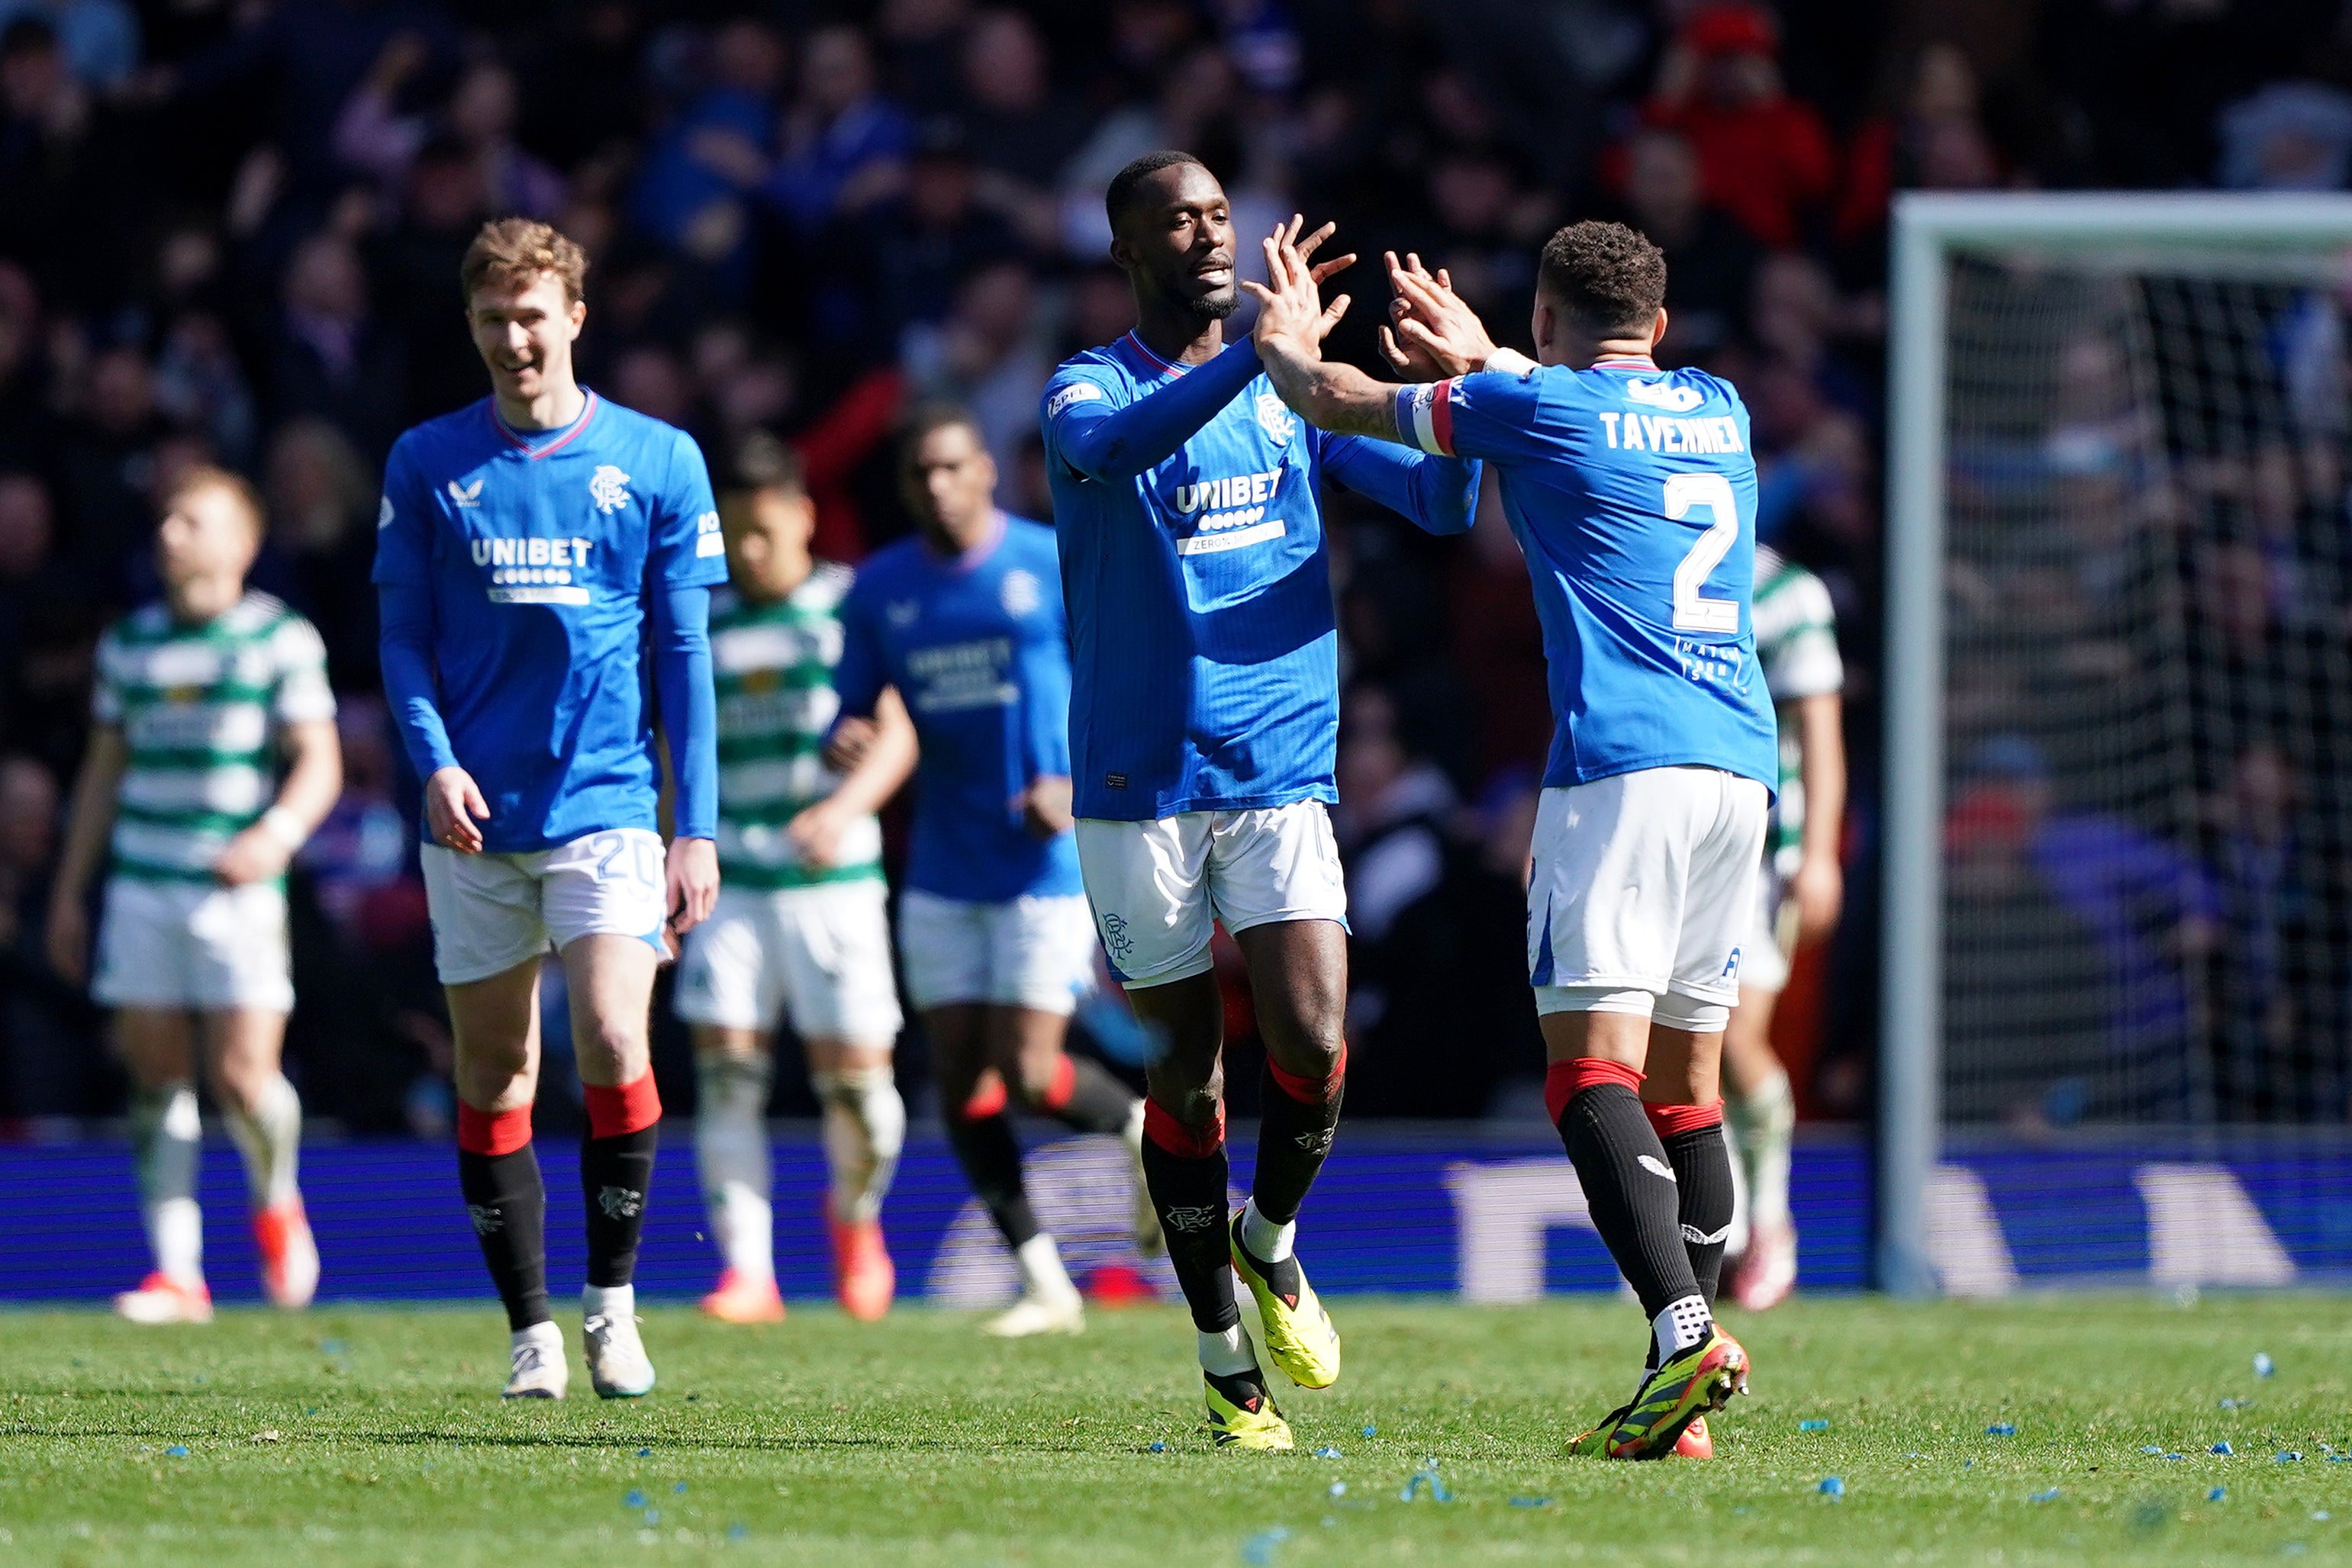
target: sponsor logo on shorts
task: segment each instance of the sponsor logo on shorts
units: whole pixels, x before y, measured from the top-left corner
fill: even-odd
[[[1223,1211],[1220,1205],[1172,1206],[1163,1212],[1164,1223],[1168,1228],[1187,1232],[1198,1232],[1218,1228],[1223,1224]]]
[[[597,1200],[599,1207],[607,1218],[614,1219],[635,1218],[643,1214],[645,1196],[642,1191],[609,1185],[600,1188]]]

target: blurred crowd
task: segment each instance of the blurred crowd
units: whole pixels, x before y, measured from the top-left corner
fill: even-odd
[[[443,1126],[447,1040],[431,979],[406,779],[377,695],[370,565],[379,462],[400,429],[483,393],[455,292],[458,256],[485,216],[520,212],[552,220],[593,254],[583,375],[609,397],[689,429],[715,453],[761,427],[798,447],[820,506],[820,552],[851,562],[903,530],[887,446],[896,412],[915,395],[954,396],[978,411],[1015,511],[1050,516],[1034,426],[1035,396],[1055,361],[1129,325],[1127,287],[1104,258],[1103,183],[1133,154],[1164,144],[1193,150],[1225,181],[1245,235],[1296,209],[1337,222],[1349,249],[1418,251],[1516,338],[1543,235],[1579,215],[1622,215],[1663,244],[1673,268],[1666,358],[1729,374],[1754,411],[1764,536],[1831,585],[1845,645],[1857,792],[1849,847],[1854,893],[1796,1055],[1810,1108],[1851,1116],[1864,1105],[1874,1002],[1874,824],[1885,235],[1893,191],[2037,185],[2342,186],[2352,150],[2352,38],[2316,0],[1793,0],[1777,8],[1734,0],[1076,0],[746,4],[708,0],[0,0],[0,1118],[106,1113],[120,1099],[92,1014],[38,956],[58,801],[83,748],[92,643],[107,620],[154,591],[146,549],[158,487],[200,460],[251,473],[268,500],[270,537],[256,581],[308,613],[327,638],[350,779],[343,803],[299,866],[293,1061],[312,1109],[360,1129]],[[1549,722],[1525,570],[1491,497],[1468,543],[1436,541],[1343,499],[1331,521],[1346,667],[1339,824],[1356,915],[1353,1112],[1475,1117],[1533,1097],[1541,1062],[1521,969],[1519,874]],[[1355,311],[1339,342],[1370,364],[1371,310]]]

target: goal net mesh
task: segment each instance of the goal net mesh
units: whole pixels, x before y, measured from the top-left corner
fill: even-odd
[[[2347,1034],[2352,932],[2352,519],[2343,256],[2242,248],[2139,253],[1956,255],[1948,260],[1944,1117],[1953,1124],[2040,1126],[2343,1122],[2347,1114]]]

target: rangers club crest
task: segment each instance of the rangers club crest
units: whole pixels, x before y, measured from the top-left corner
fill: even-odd
[[[1295,429],[1293,415],[1278,396],[1270,391],[1259,394],[1255,405],[1256,420],[1268,436],[1277,444],[1286,444]]]
[[[590,476],[589,485],[592,499],[600,513],[610,514],[628,505],[632,498],[627,487],[631,482],[630,477],[617,466],[611,465],[599,465]]]
[[[1023,569],[1013,569],[1005,574],[1000,588],[1000,600],[1002,607],[1007,614],[1017,619],[1031,615],[1042,605],[1044,599],[1042,584],[1035,575]]]

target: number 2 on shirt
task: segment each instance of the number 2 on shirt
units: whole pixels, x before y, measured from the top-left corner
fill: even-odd
[[[1680,521],[1700,506],[1708,509],[1713,521],[1694,543],[1675,573],[1672,625],[1675,630],[1735,634],[1738,629],[1739,606],[1736,600],[1707,598],[1702,594],[1703,584],[1737,540],[1738,521],[1734,496],[1727,477],[1717,473],[1684,473],[1668,476],[1664,484],[1664,513],[1669,521]]]

